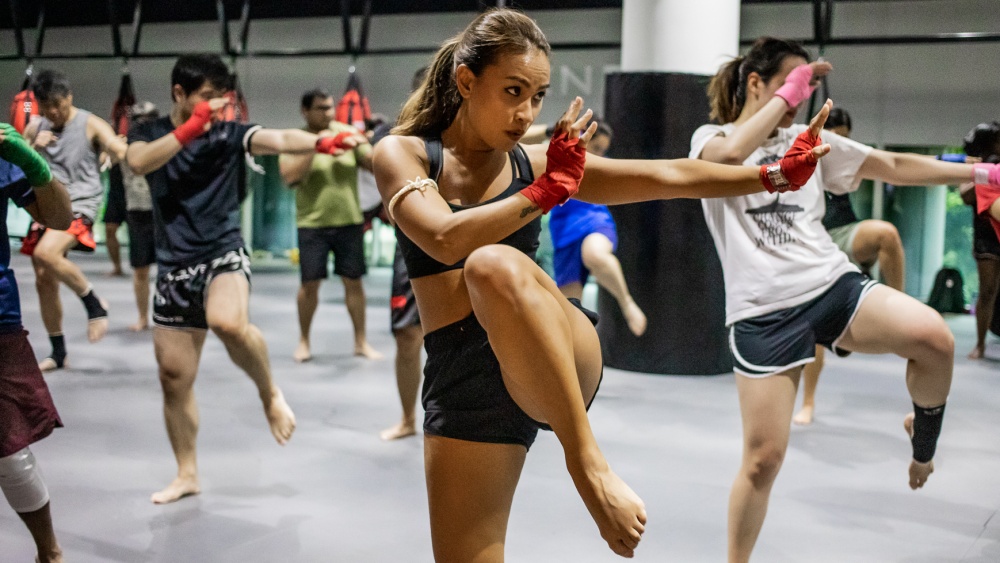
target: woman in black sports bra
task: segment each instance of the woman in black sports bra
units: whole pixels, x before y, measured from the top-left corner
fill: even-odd
[[[541,214],[577,191],[588,202],[613,204],[676,197],[719,197],[761,192],[765,178],[786,189],[797,189],[824,151],[817,137],[766,170],[689,160],[661,161],[609,160],[583,154],[595,128],[584,129],[592,114],[577,97],[559,123],[549,148],[517,144],[537,116],[549,81],[549,45],[533,20],[513,10],[492,10],[478,16],[464,32],[442,45],[424,82],[405,105],[397,127],[374,150],[377,185],[393,219],[419,308],[428,355],[423,390],[426,475],[434,556],[438,562],[502,562],[506,529],[513,496],[526,454],[539,428],[551,427],[562,444],[569,474],[611,550],[629,558],[638,544],[647,518],[642,501],[609,467],[595,441],[585,410],[596,393],[602,371],[600,345],[589,315],[563,297],[554,283],[534,262]]]

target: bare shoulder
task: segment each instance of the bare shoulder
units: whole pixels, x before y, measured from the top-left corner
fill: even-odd
[[[426,171],[427,168],[427,157],[423,139],[413,136],[388,135],[375,145],[373,157],[378,166],[395,168],[396,163],[420,163]]]

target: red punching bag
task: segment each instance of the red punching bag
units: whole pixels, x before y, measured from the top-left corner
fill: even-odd
[[[241,123],[245,123],[249,122],[249,111],[247,101],[242,91],[237,74],[231,74],[232,88],[225,96],[230,100],[224,110],[224,119],[228,121],[236,121]]]
[[[15,95],[10,107],[10,124],[13,125],[18,132],[23,134],[25,129],[32,117],[39,114],[37,104],[31,87],[32,83],[30,71],[25,78],[20,92]]]
[[[346,91],[337,104],[335,117],[337,121],[351,125],[360,130],[364,130],[366,120],[370,119],[371,113],[369,102],[363,92],[360,80],[355,72],[351,71]]]
[[[129,73],[126,70],[122,75],[118,96],[113,105],[111,116],[111,124],[116,133],[120,135],[127,135],[131,116],[131,108],[137,102],[131,78]]]

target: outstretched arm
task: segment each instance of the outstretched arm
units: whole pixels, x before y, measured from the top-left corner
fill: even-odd
[[[859,176],[863,178],[876,179],[895,185],[960,184],[973,179],[974,164],[955,163],[938,160],[922,155],[903,153],[896,153],[880,150],[872,150],[859,169]]]
[[[586,172],[581,183],[578,199],[594,203],[619,204],[662,199],[733,197],[766,190],[761,168],[753,166],[735,166],[691,159],[663,160],[615,160],[588,155]],[[792,189],[797,189],[812,173],[816,160],[829,152],[829,144],[811,147],[811,162],[799,156],[792,161],[788,155],[781,161],[782,171],[790,180],[793,176],[802,180]],[[828,101],[810,123],[809,133],[817,140],[833,103]]]
[[[88,135],[100,148],[110,156],[113,162],[119,162],[125,159],[128,146],[127,142],[117,135],[109,124],[99,117],[94,114],[90,115],[87,123]]]

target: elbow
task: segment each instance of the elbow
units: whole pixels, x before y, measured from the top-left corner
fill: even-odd
[[[720,158],[717,162],[728,165],[742,165],[744,160],[744,155],[735,150],[727,150],[720,155]]]
[[[435,260],[446,265],[452,265],[467,257],[469,252],[457,247],[452,239],[442,232],[434,237],[433,246],[427,253]]]

